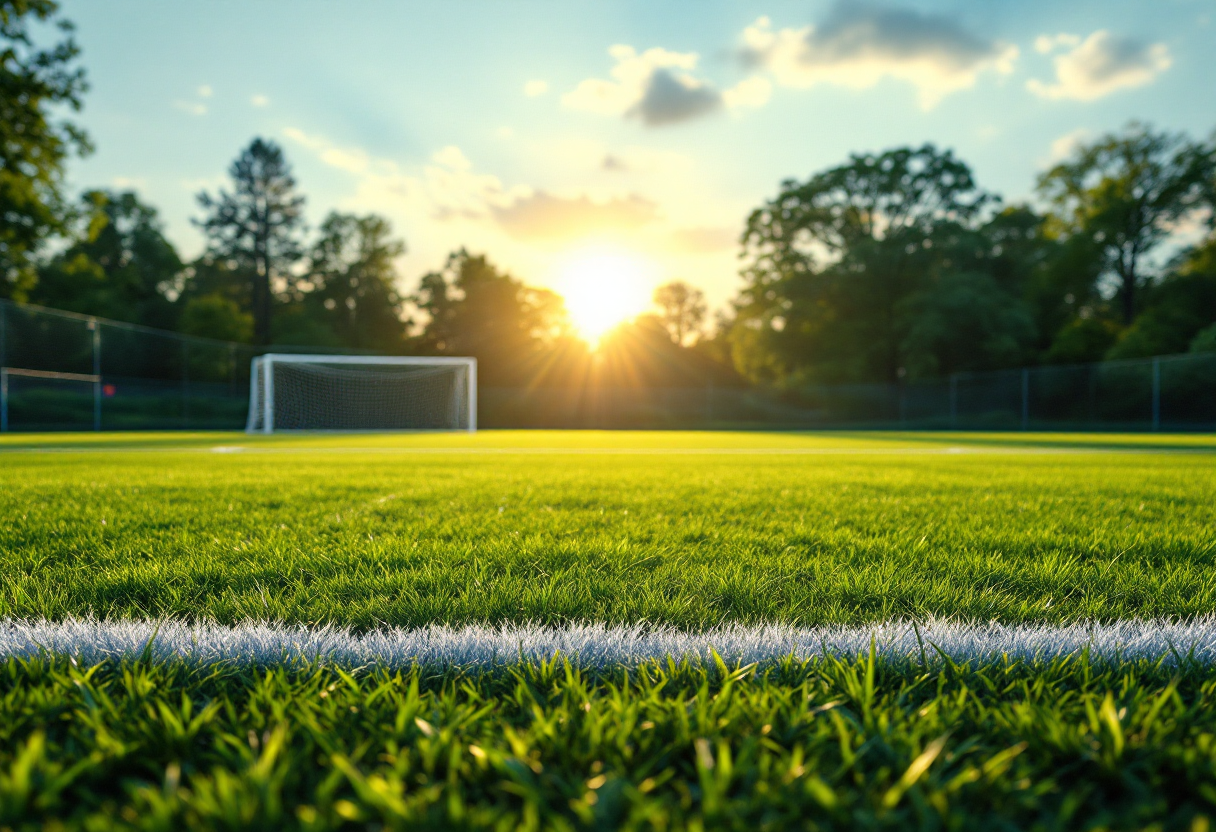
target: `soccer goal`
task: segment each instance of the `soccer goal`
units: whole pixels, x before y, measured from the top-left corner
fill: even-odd
[[[459,357],[421,357],[267,354],[252,360],[249,409],[246,433],[272,433],[276,431],[337,431],[476,430],[476,359]]]

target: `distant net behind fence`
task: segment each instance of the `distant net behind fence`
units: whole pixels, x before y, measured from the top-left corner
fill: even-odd
[[[945,379],[893,384],[817,385],[786,391],[704,384],[673,388],[505,388],[481,386],[478,393],[478,424],[483,427],[554,428],[730,428],[753,429],[873,428],[1182,431],[1216,431],[1216,354],[1191,354],[1143,359],[953,375]],[[251,359],[265,352],[355,352],[277,345],[269,349],[196,337],[0,300],[0,429],[12,431],[93,430],[238,429],[246,423]]]

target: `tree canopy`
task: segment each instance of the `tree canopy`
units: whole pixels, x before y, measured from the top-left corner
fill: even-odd
[[[1182,134],[1155,131],[1137,122],[1121,133],[1112,133],[1078,147],[1071,157],[1048,170],[1039,178],[1038,191],[1058,209],[1054,219],[1062,234],[1084,238],[1100,255],[1101,274],[1114,276],[1123,325],[1132,325],[1138,312],[1139,293],[1152,274],[1146,262],[1182,221],[1200,210],[1208,194],[1216,164],[1215,149],[1190,140]]]
[[[301,238],[305,197],[297,191],[291,168],[279,145],[256,137],[228,168],[233,190],[220,190],[215,196],[202,191],[197,198],[206,215],[196,222],[208,239],[209,254],[218,259],[231,261],[235,268],[246,272],[250,282],[255,342],[268,345],[272,339],[271,323],[274,292],[284,291],[292,278],[291,267],[303,254]]]
[[[479,377],[487,384],[526,384],[551,371],[554,348],[577,348],[562,298],[552,291],[530,287],[492,264],[486,256],[460,249],[449,256],[443,269],[424,275],[412,301],[427,318],[418,340],[423,349],[434,353],[473,356],[479,360]]]
[[[52,0],[0,0],[0,296],[25,300],[36,281],[37,254],[47,237],[66,232],[73,212],[63,193],[64,164],[72,153],[87,153],[91,148],[86,133],[73,121],[55,117],[64,107],[78,112],[87,86],[84,70],[75,63],[80,51],[72,36],[72,24],[58,15],[58,4]],[[63,38],[48,48],[36,44],[30,30],[33,23],[53,25]]]
[[[31,300],[48,306],[164,328],[175,326],[175,312],[169,295],[184,266],[172,244],[167,240],[156,209],[140,201],[134,192],[89,191],[82,198],[75,230],[71,244],[44,265],[30,294]]]

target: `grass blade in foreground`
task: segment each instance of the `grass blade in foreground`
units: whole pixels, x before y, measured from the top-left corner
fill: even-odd
[[[1216,806],[1216,682],[1194,670],[1172,671],[1147,663],[1094,665],[1083,658],[1036,664],[989,662],[931,672],[872,659],[789,662],[767,669],[650,664],[628,672],[586,673],[561,662],[532,663],[490,675],[374,671],[354,676],[322,667],[257,670],[124,661],[81,668],[61,659],[0,662],[0,826],[15,829],[603,829],[1142,829],[1202,829]]]

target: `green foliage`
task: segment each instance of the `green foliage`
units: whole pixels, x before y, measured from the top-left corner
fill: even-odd
[[[1093,362],[1101,360],[1118,339],[1122,328],[1108,320],[1091,317],[1078,317],[1068,323],[1057,332],[1055,339],[1044,357],[1047,362],[1059,364]]]
[[[462,249],[451,254],[442,270],[425,275],[412,302],[429,317],[419,338],[422,348],[436,353],[477,357],[480,381],[490,386],[526,384],[548,369],[559,345],[576,348],[562,298],[552,291],[530,287],[493,265],[485,255],[473,255]]]
[[[247,343],[252,339],[253,327],[252,317],[241,309],[235,301],[218,294],[211,294],[188,298],[182,310],[179,328],[185,334],[241,343]]]
[[[657,288],[653,295],[654,304],[661,310],[661,319],[673,342],[679,346],[698,339],[707,309],[702,292],[681,281],[673,281]]]
[[[1204,327],[1216,321],[1216,272],[1205,273],[1186,269],[1171,275],[1159,284],[1148,287],[1146,293],[1148,307],[1124,333],[1107,355],[1111,358],[1133,358],[1186,352],[1191,342]]]
[[[62,660],[6,661],[0,667],[0,823],[13,830],[330,829],[884,829],[1202,829],[1216,806],[1216,684],[1199,668],[1175,675],[1155,665],[1100,666],[1081,659],[1044,665],[999,663],[931,669],[870,660],[787,662],[773,669],[650,665],[632,672],[583,673],[558,660],[492,675],[365,672],[354,675],[323,667],[258,670],[126,663],[79,667]]]
[[[901,313],[909,322],[901,349],[910,377],[941,377],[954,372],[1015,366],[1027,362],[1029,347],[1034,335],[1034,325],[1028,309],[1024,305],[1010,302],[1011,298],[991,276],[981,273],[949,273],[930,288],[911,295],[902,304]]]
[[[1039,176],[1038,191],[1053,202],[1058,212],[1056,219],[1063,233],[1090,241],[1101,253],[1102,271],[1116,279],[1123,323],[1131,326],[1140,308],[1139,292],[1150,277],[1143,262],[1174,230],[1179,223],[1202,210],[1206,189],[1216,168],[1216,149],[1193,142],[1183,135],[1155,131],[1145,124],[1132,123],[1120,134],[1108,134],[1077,148],[1070,158]]]
[[[976,185],[968,166],[948,152],[928,145],[854,157],[846,164],[817,174],[805,183],[785,182],[779,195],[750,216],[743,240],[749,262],[731,336],[736,368],[752,380],[790,384],[806,381],[896,381],[909,371],[932,373],[975,365],[977,358],[958,349],[959,339],[947,331],[957,324],[959,304],[977,300],[986,305],[985,325],[1002,328],[986,333],[980,353],[1000,365],[1021,354],[1034,333],[1028,310],[1021,308],[1020,285],[1035,262],[1013,263],[1014,253],[1034,246],[1042,226],[1027,212],[1004,213],[985,226],[982,211],[996,199]]]
[[[861,623],[897,617],[947,616],[1012,622],[1198,615],[1216,606],[1211,528],[1216,527],[1216,460],[1211,436],[1146,438],[953,435],[835,435],[524,431],[457,436],[267,438],[114,435],[110,441],[134,447],[200,445],[199,452],[3,454],[6,486],[0,501],[0,617],[211,617],[227,623],[258,619],[371,626],[514,621],[648,621],[699,630],[722,622]],[[3,444],[29,443],[38,448],[95,442],[93,436],[12,437]],[[1075,451],[1088,441],[1090,453],[1015,453],[1017,442],[1048,451],[1055,442]],[[207,454],[209,446],[248,445],[244,454]],[[1136,448],[1190,448],[1187,454],[1126,453]],[[965,447],[973,454],[920,453]]]
[[[45,239],[66,229],[71,213],[62,194],[64,163],[73,152],[84,154],[91,149],[87,136],[75,123],[54,117],[63,107],[78,112],[86,86],[84,70],[74,64],[80,50],[71,36],[72,24],[58,16],[58,3],[53,0],[0,0],[0,297],[24,301],[36,281],[36,256]],[[64,38],[47,49],[36,44],[30,27],[55,26]]]
[[[291,283],[293,276],[289,268],[304,254],[299,236],[303,220],[304,197],[297,192],[290,166],[280,147],[272,141],[256,138],[235,159],[229,169],[233,191],[220,190],[215,197],[203,191],[196,197],[206,216],[195,222],[208,238],[208,253],[212,258],[233,262],[236,271],[249,279],[255,341],[260,344],[270,344],[272,311],[276,279]]]
[[[320,227],[320,236],[311,249],[309,270],[305,279],[309,289],[301,298],[309,314],[326,323],[342,344],[351,347],[397,352],[404,346],[407,333],[402,317],[403,300],[395,286],[397,276],[394,261],[405,252],[405,243],[392,238],[389,221],[374,214],[360,216],[331,212]]]
[[[1190,345],[1189,351],[1193,353],[1207,353],[1216,352],[1216,323],[1202,330],[1195,336]]]
[[[30,300],[46,306],[163,328],[175,326],[176,311],[167,295],[183,270],[183,264],[173,246],[165,237],[155,209],[141,202],[133,192],[90,191],[82,197],[82,222],[71,245],[40,269],[38,282],[30,294]]]

